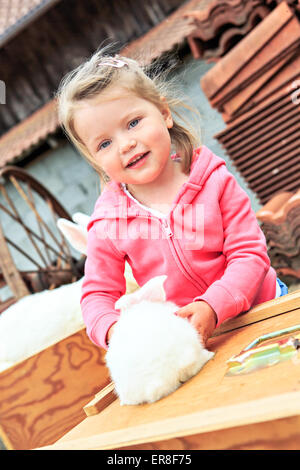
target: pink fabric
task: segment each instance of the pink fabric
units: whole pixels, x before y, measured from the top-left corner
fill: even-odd
[[[276,272],[270,265],[264,236],[258,224],[247,195],[238,184],[232,174],[227,171],[224,160],[213,154],[207,147],[195,150],[189,180],[180,188],[171,210],[165,219],[159,218],[140,206],[125,194],[118,183],[110,182],[98,199],[88,226],[88,246],[81,302],[83,316],[90,339],[95,343],[107,349],[106,334],[111,325],[119,319],[119,312],[114,309],[115,301],[125,293],[124,262],[129,261],[135,278],[140,286],[156,275],[168,275],[164,285],[168,301],[173,301],[180,307],[196,300],[205,300],[215,311],[218,318],[218,326],[226,320],[248,310],[255,305],[274,298],[276,289]]]

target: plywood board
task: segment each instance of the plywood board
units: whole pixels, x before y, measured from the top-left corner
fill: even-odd
[[[0,373],[0,435],[7,448],[16,450],[33,448],[53,443],[85,418],[83,407],[88,401],[92,399],[95,393],[109,382],[109,376],[104,357],[104,350],[93,344],[87,336],[84,329],[76,333],[22,362]]]
[[[238,353],[259,336],[299,323],[300,305],[300,291],[275,300],[257,307],[245,315],[239,326],[232,327],[239,319],[231,320],[231,326],[224,324],[223,332],[209,340],[208,348],[216,352],[215,357],[205,365],[202,371],[173,393],[155,403],[135,406],[120,406],[119,400],[115,401],[99,414],[87,418],[57,442],[51,449],[104,449],[131,448],[135,446],[152,445],[156,448],[161,448],[155,443],[186,439],[208,433],[229,429],[296,417],[300,414],[300,357],[250,374],[231,377],[225,376],[227,368],[226,360]],[[224,332],[226,325],[229,331]]]

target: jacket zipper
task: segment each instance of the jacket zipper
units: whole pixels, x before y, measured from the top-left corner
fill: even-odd
[[[162,219],[162,224],[164,228],[164,231],[167,237],[167,238],[171,238],[173,235],[173,233],[169,224],[167,220],[166,219]]]
[[[174,258],[179,268],[186,278],[202,291],[205,292],[207,286],[191,276],[186,267],[182,261],[174,242],[172,229],[171,228],[167,220],[165,219],[160,219],[162,223],[163,228],[166,235]]]
[[[158,220],[161,224],[164,232],[168,240],[171,252],[175,260],[177,265],[183,274],[196,288],[201,290],[201,293],[206,291],[207,285],[202,280],[202,282],[198,279],[196,279],[192,276],[190,274],[184,263],[182,262],[179,251],[176,247],[173,237],[173,233],[171,227],[166,218],[161,218],[155,215],[151,214],[146,215],[140,214],[136,214],[135,217],[150,218],[154,218]]]

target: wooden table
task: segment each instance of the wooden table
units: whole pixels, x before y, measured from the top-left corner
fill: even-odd
[[[300,290],[283,297],[267,302],[256,307],[249,312],[225,323],[217,330],[208,345],[208,349],[215,351],[215,357],[194,377],[173,393],[153,404],[130,406],[121,406],[118,399],[97,415],[88,417],[54,444],[42,449],[163,449],[167,450],[220,449],[300,449],[300,356],[291,360],[244,375],[225,376],[227,369],[226,360],[242,351],[248,344],[261,335],[295,325],[300,323]]]

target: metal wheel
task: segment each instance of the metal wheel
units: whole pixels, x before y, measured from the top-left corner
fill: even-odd
[[[20,168],[12,166],[8,166],[0,171],[0,175],[6,184],[0,183],[0,218],[5,240],[8,246],[14,263],[30,293],[37,292],[75,281],[83,275],[84,260],[75,257],[66,240],[56,226],[57,219],[61,217],[71,220],[70,215],[50,192],[32,176]]]

